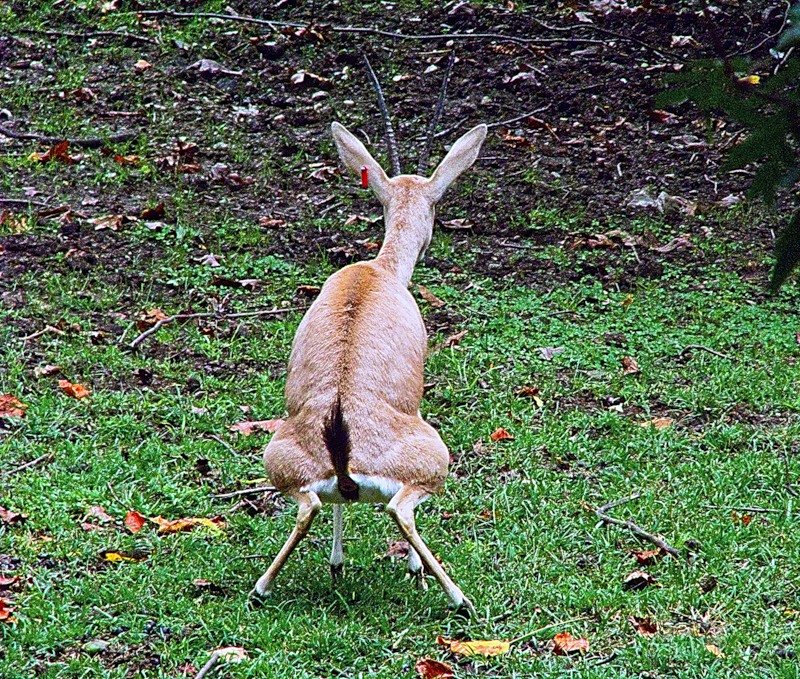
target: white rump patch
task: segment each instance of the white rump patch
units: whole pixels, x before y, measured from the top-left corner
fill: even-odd
[[[351,478],[359,486],[359,502],[374,503],[388,503],[404,485],[400,482],[386,477],[357,474],[352,474]],[[311,491],[317,494],[323,503],[341,504],[347,502],[338,491],[336,476],[325,480],[318,481],[301,488],[301,491]]]

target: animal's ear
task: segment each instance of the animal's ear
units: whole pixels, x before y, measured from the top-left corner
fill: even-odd
[[[455,142],[445,157],[438,166],[429,180],[433,196],[433,202],[439,201],[447,188],[465,171],[470,168],[477,158],[482,144],[486,137],[488,128],[485,124],[480,124],[466,133]]]
[[[360,175],[362,168],[367,167],[368,184],[382,203],[388,201],[389,185],[389,180],[385,172],[361,142],[343,126],[337,122],[333,122],[331,126],[332,135],[336,144],[339,155],[345,166],[355,174]]]

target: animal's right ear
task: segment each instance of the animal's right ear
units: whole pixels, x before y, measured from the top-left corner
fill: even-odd
[[[366,167],[368,185],[383,204],[388,200],[389,190],[389,180],[385,172],[360,141],[342,125],[334,121],[331,126],[332,135],[336,144],[339,155],[345,166],[352,172],[360,176],[362,168]]]

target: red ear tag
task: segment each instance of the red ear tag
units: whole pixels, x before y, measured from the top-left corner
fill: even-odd
[[[368,188],[368,170],[367,166],[362,166],[361,171],[361,184],[362,188]]]

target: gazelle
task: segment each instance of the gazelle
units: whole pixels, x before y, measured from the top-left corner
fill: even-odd
[[[422,419],[419,408],[423,393],[423,366],[428,340],[420,312],[408,288],[414,267],[431,241],[435,206],[452,182],[475,162],[488,129],[480,124],[458,139],[430,177],[403,174],[390,178],[358,139],[336,121],[331,129],[341,160],[351,172],[366,174],[368,184],[383,205],[386,231],[383,244],[376,258],[348,265],[331,276],[301,322],[295,336],[289,362],[285,395],[289,414],[264,451],[264,463],[272,482],[280,492],[295,499],[299,506],[296,524],[290,536],[251,594],[256,600],[265,595],[293,550],[306,535],[323,502],[334,504],[334,534],[330,565],[334,577],[343,565],[342,505],[349,502],[387,503],[386,509],[409,544],[408,570],[421,575],[423,567],[435,576],[455,608],[474,614],[474,606],[447,574],[418,534],[413,514],[416,505],[442,488],[448,471],[449,453],[436,430]]]

